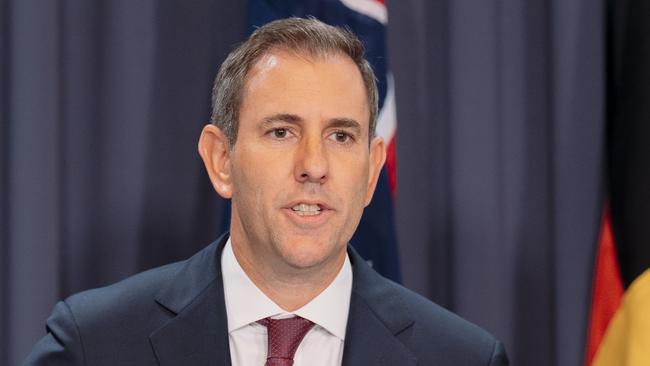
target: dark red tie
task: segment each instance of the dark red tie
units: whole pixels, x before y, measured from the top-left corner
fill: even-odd
[[[306,319],[297,316],[292,318],[278,319],[265,318],[258,322],[267,327],[268,341],[268,347],[267,360],[264,366],[292,366],[294,355],[300,343],[308,331],[313,327],[314,323]]]

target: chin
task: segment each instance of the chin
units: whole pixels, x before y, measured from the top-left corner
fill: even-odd
[[[335,261],[335,259],[341,250],[345,250],[345,247],[340,248],[329,243],[318,242],[307,245],[304,244],[304,240],[299,243],[291,243],[283,248],[281,250],[281,254],[285,261],[285,262],[294,267],[303,269],[316,267],[330,261]]]

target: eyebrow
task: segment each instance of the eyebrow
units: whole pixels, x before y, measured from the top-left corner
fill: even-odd
[[[277,114],[267,117],[263,118],[262,122],[262,126],[264,126],[279,122],[283,122],[293,124],[299,124],[304,120],[300,116],[292,114],[286,113]]]
[[[353,119],[347,118],[334,118],[329,121],[328,127],[341,128],[348,128],[353,130],[357,135],[361,135],[362,128],[359,122]]]
[[[298,115],[287,113],[280,113],[267,117],[263,118],[261,126],[263,127],[279,122],[283,122],[298,125],[303,123],[304,119]],[[328,120],[327,128],[348,128],[353,130],[357,134],[361,134],[362,129],[360,123],[354,119],[342,117],[336,117]]]

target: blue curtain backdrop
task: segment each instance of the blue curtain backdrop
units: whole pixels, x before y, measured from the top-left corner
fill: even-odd
[[[395,82],[399,125],[397,150],[398,182],[396,219],[403,283],[488,329],[505,342],[514,365],[580,365],[583,354],[592,260],[599,220],[604,131],[605,45],[604,3],[582,0],[477,1],[463,0],[389,0],[388,47]],[[44,330],[44,322],[56,300],[78,291],[110,283],[147,268],[187,257],[216,237],[223,221],[220,201],[210,187],[195,149],[198,135],[209,114],[210,85],[220,62],[245,33],[246,2],[215,0],[178,1],[76,0],[0,0],[0,365],[18,365]]]

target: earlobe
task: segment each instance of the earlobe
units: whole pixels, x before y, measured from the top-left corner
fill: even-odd
[[[231,153],[228,140],[224,133],[216,125],[208,124],[203,129],[198,144],[198,150],[215,191],[222,197],[228,199],[232,197],[232,180],[230,166],[230,157]]]
[[[386,159],[386,147],[383,138],[377,136],[372,141],[370,146],[369,163],[369,167],[368,184],[365,202],[366,207],[370,202],[374,193],[380,174]]]

